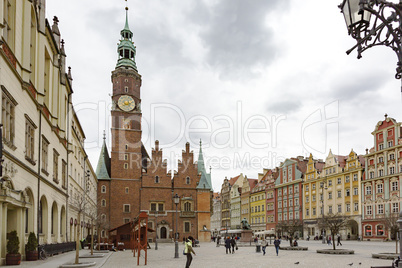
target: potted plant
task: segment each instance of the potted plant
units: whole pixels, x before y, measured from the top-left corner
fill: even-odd
[[[9,233],[9,237],[7,243],[6,265],[19,265],[21,261],[21,255],[19,252],[19,239],[16,231],[14,230]]]
[[[26,246],[26,260],[29,261],[34,261],[38,260],[38,249],[37,251],[38,244],[36,236],[33,232],[30,232]]]

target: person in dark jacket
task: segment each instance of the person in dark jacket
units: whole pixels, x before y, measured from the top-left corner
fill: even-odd
[[[235,250],[236,242],[233,236],[231,240],[232,254],[236,253],[235,252]]]
[[[337,246],[342,246],[341,239],[340,233],[339,235],[338,233],[337,240]]]
[[[279,247],[280,243],[280,241],[277,236],[274,241],[275,251],[276,249],[276,255],[278,256]]]
[[[231,252],[231,241],[230,237],[227,237],[225,241],[226,254],[228,254],[228,250],[230,254]]]

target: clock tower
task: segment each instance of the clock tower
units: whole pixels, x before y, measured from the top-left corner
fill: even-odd
[[[140,94],[141,82],[141,76],[138,72],[135,60],[136,52],[136,48],[132,40],[133,34],[129,28],[128,19],[128,7],[126,7],[126,19],[124,29],[120,31],[121,37],[118,46],[118,60],[111,77],[113,87],[111,116],[112,120],[111,129],[112,140],[111,159],[110,211],[110,221],[111,227],[119,226],[130,220],[139,213],[141,179],[141,175],[143,167],[143,148],[141,140],[142,133],[141,128],[141,98]]]

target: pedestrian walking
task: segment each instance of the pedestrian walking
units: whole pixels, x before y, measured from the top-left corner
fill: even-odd
[[[191,253],[194,253],[192,254],[196,255],[195,251],[193,249],[192,245],[194,238],[191,236],[190,235],[187,239],[185,246],[184,254],[187,256],[186,268],[189,268],[191,264],[193,258]]]
[[[268,246],[268,242],[265,238],[265,240],[262,240],[262,245],[263,257],[266,253],[266,247]]]
[[[231,253],[231,241],[230,237],[227,237],[225,241],[226,254],[228,254],[228,252]]]
[[[280,241],[278,237],[275,237],[274,244],[276,252],[277,257],[278,255],[279,248],[280,242]]]
[[[332,245],[331,239],[331,235],[329,235],[327,240],[327,244],[330,245]]]
[[[231,240],[232,254],[236,253],[235,252],[235,250],[236,242],[233,236]]]
[[[337,242],[337,246],[342,246],[341,239],[340,233],[339,235],[338,233]]]

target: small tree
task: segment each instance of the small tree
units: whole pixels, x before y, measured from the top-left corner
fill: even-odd
[[[71,204],[74,209],[75,210],[76,210],[78,214],[77,217],[77,227],[76,225],[77,230],[75,239],[76,241],[76,251],[75,260],[74,264],[79,264],[79,252],[80,248],[81,222],[81,215],[83,214],[85,207],[85,195],[83,194],[81,195],[80,195],[76,198],[72,199],[72,203]]]
[[[318,224],[319,228],[324,229],[329,229],[332,237],[333,239],[337,233],[338,234],[340,230],[342,230],[346,228],[348,224],[349,220],[349,218],[344,215],[340,214],[328,214],[323,217],[318,219]],[[336,249],[335,245],[335,241],[333,241],[333,247],[334,251]]]
[[[19,238],[16,231],[15,230],[10,232],[8,241],[7,242],[7,253],[10,254],[19,254],[19,247],[20,241],[19,243]]]
[[[398,253],[398,236],[399,226],[398,221],[397,223],[399,217],[399,213],[391,213],[384,215],[381,220],[381,221],[384,225],[384,227],[388,230],[389,238],[392,239],[392,237],[395,237],[396,247],[395,251],[397,255]]]
[[[289,237],[290,246],[292,247],[293,245],[293,239],[295,236],[296,232],[301,232],[303,227],[303,223],[302,221],[298,219],[293,219],[295,220],[288,220],[279,222],[276,227],[277,232],[280,231],[283,233],[286,232]]]
[[[31,232],[30,233],[28,239],[28,241],[26,245],[26,251],[29,252],[33,252],[37,250],[38,244],[38,243],[35,233]]]

